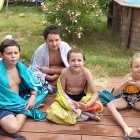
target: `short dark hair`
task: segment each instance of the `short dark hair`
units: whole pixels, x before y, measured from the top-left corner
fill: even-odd
[[[46,40],[49,34],[56,34],[60,35],[60,30],[58,25],[52,25],[54,24],[47,26],[44,31],[43,34],[45,40]]]
[[[16,46],[19,50],[20,52],[20,46],[15,40],[11,39],[6,39],[3,41],[2,42],[0,45],[0,53],[2,53],[3,54],[6,48],[10,46]]]
[[[69,61],[71,53],[81,53],[83,55],[83,59],[85,62],[85,55],[83,50],[79,48],[73,48],[68,52],[67,57],[68,62]]]

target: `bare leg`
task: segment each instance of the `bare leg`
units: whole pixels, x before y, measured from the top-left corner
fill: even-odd
[[[140,134],[140,128],[139,126],[138,131]]]
[[[139,102],[135,103],[136,104],[132,107],[135,109],[139,111],[140,111],[140,102]],[[140,134],[140,128],[139,126],[138,131]]]
[[[135,109],[139,111],[140,111],[140,102],[139,102],[135,103],[136,104],[132,107]]]
[[[26,118],[26,115],[22,114],[19,114],[15,117],[14,115],[10,115],[6,116],[5,117],[1,119],[0,124],[3,129],[7,132],[11,134],[17,133],[21,128],[26,120],[27,116]]]
[[[123,109],[127,107],[127,102],[122,98],[118,98],[120,99],[116,99],[107,104],[107,106],[110,111],[116,120],[123,129],[125,133],[125,135],[130,136],[128,135],[132,135],[131,134],[133,130],[133,129],[127,126],[121,115],[118,111],[118,110]]]

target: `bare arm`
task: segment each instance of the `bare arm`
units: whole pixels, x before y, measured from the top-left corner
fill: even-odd
[[[140,90],[140,81],[136,81],[138,82],[135,82],[136,87]]]
[[[87,103],[88,108],[89,107],[94,103],[95,103],[98,98],[98,95],[95,88],[95,84],[94,84],[91,72],[89,70],[85,69],[85,72],[87,80],[89,87],[91,90],[91,91],[93,94],[89,101]]]
[[[40,68],[41,72],[42,72],[49,75],[55,74],[59,74],[60,75],[62,70],[66,67],[61,67],[59,66],[60,67],[56,66],[48,67],[44,66]]]
[[[36,91],[32,90],[31,91],[31,95],[29,100],[28,101],[26,108],[28,109],[32,109],[34,107],[37,94]]]
[[[123,89],[124,91],[124,88],[128,85],[133,85],[134,83],[132,78],[130,74],[128,75],[124,78],[123,82],[116,87],[113,92],[113,95],[116,96],[120,94]]]
[[[46,75],[45,79],[48,81],[52,81],[52,82],[58,79],[59,77],[59,75],[57,74],[53,74],[55,75]]]
[[[67,68],[63,70],[60,76],[60,80],[63,91],[65,92],[66,88],[66,75],[67,69],[66,71]]]

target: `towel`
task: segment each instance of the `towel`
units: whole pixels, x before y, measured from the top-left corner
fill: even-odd
[[[111,92],[110,92],[106,90],[101,91],[97,91],[98,95],[99,95],[99,99],[102,103],[105,107],[110,101],[111,101],[115,99],[120,98],[121,94],[120,94],[117,96],[113,96],[113,94],[112,93],[114,89],[113,88]]]
[[[1,60],[0,63],[0,109],[4,109],[12,111],[16,113],[23,113],[31,117],[36,120],[40,120],[45,118],[46,116],[46,114],[39,111],[37,108],[44,100],[48,94],[47,87],[43,87],[40,81],[38,81],[38,80],[29,69],[30,68],[26,67],[20,60],[17,64],[17,69],[18,67],[20,78],[21,76],[20,92],[22,92],[26,95],[23,95],[23,97],[21,97],[16,93],[10,89],[9,82],[6,69],[6,66],[3,60]],[[30,90],[34,90],[38,93],[37,94],[35,105],[31,110],[26,110],[26,106],[29,98],[30,98],[31,94],[30,95]]]
[[[68,96],[63,90],[61,85],[60,78],[59,78],[57,83],[57,87],[58,91],[56,94],[56,96],[55,100],[51,105],[51,106],[47,108],[46,112],[47,114],[47,118],[51,121],[60,124],[74,124],[78,121],[84,120],[82,121],[84,121],[90,118],[91,117],[90,113],[84,113],[87,112],[93,112],[94,110],[94,113],[101,112],[103,111],[103,107],[100,101],[98,101],[90,108],[86,110],[84,110],[76,109],[76,108],[72,101]],[[92,94],[89,88],[87,88],[86,96],[83,97],[80,102],[86,102],[91,98]],[[86,115],[86,117],[82,118],[80,118],[84,115],[82,114]],[[83,113],[82,112],[83,110]],[[93,118],[93,115],[92,116]]]
[[[49,49],[47,44],[45,43],[41,45],[36,51],[31,60],[29,68],[33,71],[36,76],[44,83],[45,83],[45,80],[46,74],[42,73],[40,70],[40,69],[42,66],[46,66],[49,67]],[[65,66],[68,67],[69,65],[67,61],[67,54],[70,49],[71,49],[69,45],[65,42],[61,41],[60,46],[59,46],[61,58]]]

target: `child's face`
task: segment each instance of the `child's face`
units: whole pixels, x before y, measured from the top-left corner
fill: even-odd
[[[20,57],[20,55],[19,48],[16,46],[10,46],[6,48],[5,49],[3,53],[2,55],[1,53],[1,56],[6,64],[7,65],[9,66],[16,65]]]
[[[83,67],[84,63],[83,55],[80,53],[74,53],[74,52],[70,54],[69,61],[70,67],[76,70],[80,70],[81,67]]]
[[[140,78],[140,58],[135,58],[132,63],[132,72],[134,76],[139,76],[136,78]]]
[[[49,34],[46,40],[47,43],[50,50],[58,50],[60,45],[61,39],[59,34]]]

